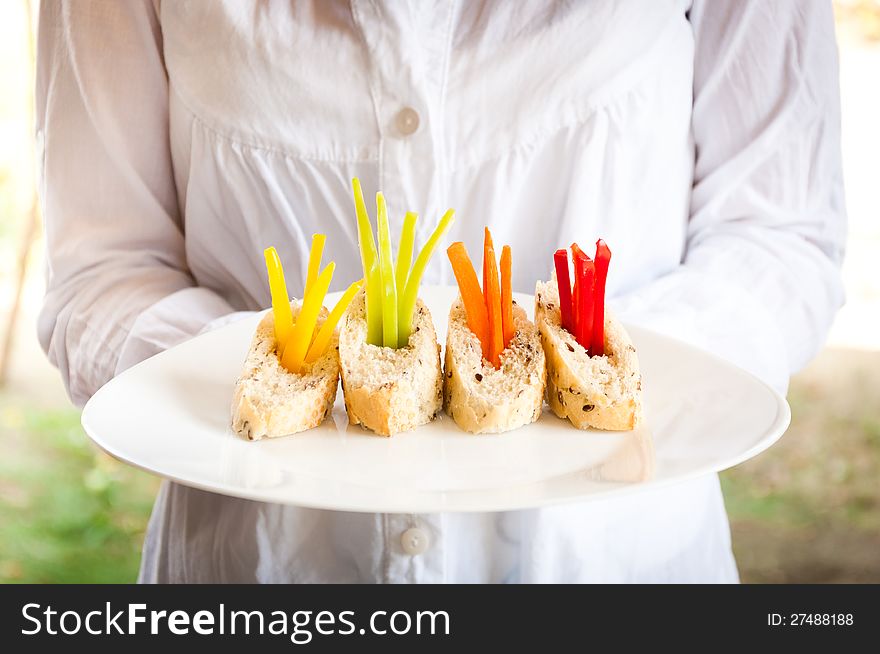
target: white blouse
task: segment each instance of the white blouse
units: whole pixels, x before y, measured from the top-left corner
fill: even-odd
[[[552,2],[320,0],[289,2],[133,0],[41,2],[37,96],[42,198],[48,254],[48,289],[39,323],[40,341],[63,375],[73,401],[82,403],[113,375],[150,355],[269,302],[261,250],[277,245],[291,288],[302,288],[311,233],[326,232],[338,289],[361,276],[349,179],[358,175],[367,193],[385,191],[395,231],[409,208],[423,215],[418,242],[448,206],[458,210],[449,238],[477,249],[484,224],[514,251],[514,287],[527,292],[548,275],[556,247],[604,238],[615,252],[607,292],[621,317],[710,349],[784,390],[789,374],[815,354],[843,297],[839,275],[845,227],[840,158],[837,59],[830,2],[640,0]],[[312,510],[233,499],[165,482],[156,503],[144,546],[143,581],[372,581],[377,582],[736,581],[719,481],[715,475],[617,499],[536,510],[483,514],[377,515]],[[435,256],[425,283],[454,283],[446,257]]]

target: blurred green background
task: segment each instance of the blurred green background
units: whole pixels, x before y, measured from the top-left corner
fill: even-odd
[[[880,582],[880,265],[880,195],[876,179],[880,169],[880,1],[855,0],[835,3],[839,38],[844,129],[843,148],[851,233],[844,273],[849,301],[836,320],[826,348],[810,366],[793,377],[789,397],[793,413],[792,426],[779,443],[764,454],[721,475],[732,525],[734,548],[744,582]],[[38,210],[34,193],[34,157],[31,143],[33,67],[32,17],[26,0],[5,0],[0,9],[0,287],[0,582],[130,582],[136,579],[141,544],[158,480],[110,459],[90,445],[79,424],[79,411],[69,404],[57,372],[49,366],[35,339],[35,322],[43,290],[43,262]]]

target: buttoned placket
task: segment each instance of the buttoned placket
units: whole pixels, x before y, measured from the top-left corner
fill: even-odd
[[[352,14],[362,33],[368,58],[371,92],[379,136],[379,186],[389,203],[389,219],[393,233],[399,233],[405,212],[411,210],[421,213],[416,229],[417,244],[425,242],[445,209],[447,180],[444,146],[444,119],[446,84],[453,20],[457,7],[455,2],[423,2],[413,6],[352,0]],[[441,582],[445,576],[441,515],[388,514],[383,516],[384,568],[385,581]]]
[[[416,226],[417,243],[424,243],[441,215],[448,207],[448,177],[444,134],[446,85],[454,17],[457,10],[457,2],[421,2],[414,6],[368,2],[364,0],[352,0],[353,16],[362,33],[368,58],[371,93],[379,136],[379,186],[389,203],[389,218],[393,232],[400,229],[406,210],[419,211],[420,218]]]

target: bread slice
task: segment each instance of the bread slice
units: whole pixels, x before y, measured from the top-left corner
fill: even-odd
[[[381,436],[388,436],[411,430],[432,420],[442,408],[442,390],[439,346],[429,310],[421,299],[417,300],[411,336],[406,347],[394,349],[372,345],[366,342],[367,331],[365,301],[365,292],[363,288],[352,300],[339,339],[339,348],[343,393],[350,423],[359,424]]]
[[[250,441],[277,437],[301,432],[319,425],[333,408],[337,392],[339,367],[338,348],[338,335],[334,335],[325,354],[312,364],[307,364],[301,374],[292,374],[282,366],[276,348],[273,315],[269,310],[258,325],[244,364],[244,369],[235,386],[232,408],[232,427],[237,434]],[[291,306],[294,318],[299,314],[301,301],[292,301]],[[317,322],[319,327],[326,319],[329,312],[323,307]]]
[[[578,429],[632,430],[642,422],[641,377],[636,350],[627,332],[606,307],[605,314],[605,356],[591,356],[561,324],[557,283],[555,277],[548,282],[537,282],[535,311],[536,321],[547,360],[547,401],[554,413],[561,418],[568,418]]]
[[[447,412],[463,430],[473,433],[498,433],[508,431],[533,422],[539,418],[542,410],[546,374],[545,357],[537,327],[527,319],[525,311],[517,305],[512,306],[516,332],[508,347],[501,353],[501,367],[497,369],[483,358],[479,338],[468,328],[466,312],[460,297],[450,309],[445,358],[444,385],[444,406]]]

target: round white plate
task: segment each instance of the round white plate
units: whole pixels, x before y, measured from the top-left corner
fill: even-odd
[[[232,390],[260,315],[256,315],[184,343],[127,370],[101,388],[86,405],[81,420],[88,435],[105,451],[122,461],[186,485],[243,498],[335,510],[385,512],[500,511],[599,498],[636,490],[649,492],[652,487],[731,467],[765,450],[783,434],[791,418],[786,400],[753,376],[709,354],[672,339],[635,327],[628,327],[641,359],[646,427],[625,433],[577,430],[545,409],[541,418],[532,425],[500,435],[472,435],[460,430],[445,413],[429,424],[391,438],[381,438],[348,423],[340,390],[332,416],[314,430],[278,439],[248,442],[234,435],[229,426]],[[453,288],[425,287],[422,296],[432,312],[440,343],[444,344],[448,309],[457,293]],[[533,298],[517,293],[516,300],[532,314]]]

